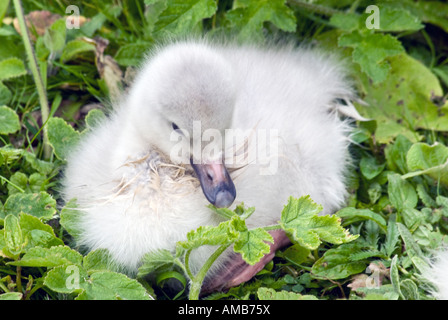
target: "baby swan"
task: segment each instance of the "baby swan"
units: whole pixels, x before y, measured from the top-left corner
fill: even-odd
[[[342,206],[346,195],[344,180],[348,163],[349,127],[337,114],[350,106],[338,105],[338,101],[351,99],[353,94],[338,63],[316,51],[285,46],[276,48],[214,44],[203,41],[179,41],[159,48],[146,60],[129,91],[106,120],[85,136],[79,146],[69,157],[64,180],[64,196],[66,201],[75,198],[79,207],[78,244],[92,250],[100,248],[108,249],[115,262],[130,272],[136,272],[143,254],[158,249],[173,250],[177,241],[184,240],[187,232],[204,225],[216,225],[223,220],[206,206],[211,203],[218,207],[233,207],[242,202],[247,206],[254,206],[257,211],[247,220],[248,228],[276,224],[289,196],[299,197],[307,194],[324,208],[323,214],[330,214]],[[205,290],[217,290],[233,286],[250,279],[273,257],[275,250],[290,242],[283,232],[272,232],[275,242],[271,247],[271,253],[255,266],[247,266],[238,255],[229,252],[215,264],[206,281]],[[190,258],[193,271],[199,270],[214,248],[205,247],[195,251]]]

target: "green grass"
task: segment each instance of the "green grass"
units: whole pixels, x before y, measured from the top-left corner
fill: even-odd
[[[107,251],[101,250],[90,253],[79,252],[71,238],[77,234],[72,222],[76,214],[72,203],[62,204],[59,197],[59,181],[67,153],[107,109],[110,99],[126,88],[146,51],[164,38],[203,33],[232,36],[241,41],[262,41],[267,37],[284,37],[301,42],[312,41],[346,58],[359,95],[368,105],[355,103],[359,112],[371,121],[358,122],[351,151],[355,160],[355,168],[348,187],[351,195],[346,208],[336,213],[342,224],[335,218],[327,221],[329,227],[341,230],[343,226],[354,236],[341,241],[321,237],[317,243],[299,242],[277,253],[273,261],[251,281],[227,292],[211,294],[209,299],[431,299],[419,273],[429,253],[447,242],[448,222],[448,35],[448,5],[441,1],[348,1],[318,0],[311,4],[305,1],[206,0],[84,1],[21,1],[25,14],[43,15],[39,10],[49,10],[43,25],[29,25],[29,40],[14,27],[13,19],[21,20],[17,0],[1,2],[0,7],[0,90],[0,269],[0,299],[167,299],[196,298],[203,274],[195,277],[188,269],[188,251],[213,240],[213,244],[233,245],[251,261],[259,257],[247,250],[239,235],[251,231],[255,242],[263,246],[259,239],[269,240],[263,232],[244,229],[244,219],[231,212],[224,212],[228,224],[212,229],[192,230],[190,242],[179,243],[176,257],[163,252],[146,258],[140,274],[156,270],[154,280],[132,279],[109,268]],[[67,5],[77,5],[84,20],[79,29],[65,28]],[[165,280],[174,279],[185,287],[188,278],[196,280],[192,294],[185,290],[173,293],[164,289]],[[380,29],[368,29],[365,23],[374,16],[364,11],[371,3],[379,7]],[[305,231],[299,227],[279,224],[291,234]],[[293,211],[296,219],[313,213]],[[235,237],[222,236],[230,227]]]

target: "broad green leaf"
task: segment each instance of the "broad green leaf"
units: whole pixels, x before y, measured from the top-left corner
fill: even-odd
[[[20,128],[20,123],[19,118],[14,110],[6,106],[0,106],[0,134],[6,135],[7,134],[11,134],[16,132],[21,129]]]
[[[376,119],[378,126],[375,135],[377,143],[388,143],[401,134],[412,142],[418,142],[421,138],[416,131],[418,128],[439,131],[448,131],[448,118],[439,115],[448,113],[448,103],[441,107],[432,102],[433,97],[440,97],[444,95],[442,88],[438,79],[424,64],[406,54],[401,54],[393,57],[386,58],[391,68],[388,77],[380,84],[370,83],[369,79],[363,75],[359,74],[362,85],[363,96],[368,106],[357,104],[357,109],[364,118]]]
[[[116,54],[114,58],[119,65],[126,66],[137,66],[141,64],[145,55],[151,47],[151,43],[132,43],[126,44],[120,47]]]
[[[112,257],[106,249],[98,249],[88,253],[83,259],[83,266],[87,271],[90,274],[94,272],[101,271],[114,271],[114,264],[112,261]]]
[[[47,220],[51,219],[56,212],[56,200],[51,197],[48,193],[44,192],[37,193],[19,193],[11,195],[4,204],[4,208],[5,214],[12,214],[18,216],[22,212],[34,216],[43,220]]]
[[[165,249],[155,250],[144,255],[142,259],[142,264],[139,268],[138,273],[138,277],[142,277],[162,267],[172,266],[175,262],[175,258],[171,252]]]
[[[9,213],[4,220],[4,236],[6,247],[9,253],[15,256],[19,255],[22,251],[24,245],[24,241],[21,229],[19,223],[19,219],[15,216]]]
[[[28,183],[28,177],[23,173],[19,171],[13,174],[9,179],[10,183],[7,184],[8,194],[9,195],[22,192],[22,190],[26,191]]]
[[[40,173],[44,175],[49,175],[53,170],[55,166],[53,162],[44,161],[37,158],[35,154],[23,150],[22,154],[25,159],[31,166],[34,169]]]
[[[321,258],[316,261],[312,267],[312,272],[314,276],[327,279],[344,279],[351,275],[363,272],[366,268],[367,264],[362,261],[352,261],[351,256],[354,250],[359,250],[359,245],[349,244],[345,244],[333,249],[327,250]]]
[[[411,172],[405,176],[409,177],[421,174],[426,174],[440,182],[448,186],[448,147],[447,147],[440,143],[430,146],[424,143],[415,143],[409,150],[406,157],[409,170],[414,171],[419,170],[416,172]]]
[[[22,60],[14,57],[3,60],[1,61],[0,62],[0,81],[6,80],[24,75],[27,73],[25,66]]]
[[[403,174],[407,173],[408,171],[406,159],[406,154],[413,144],[409,139],[402,135],[398,135],[395,140],[392,144],[388,144],[385,149],[385,154],[388,168],[393,171]]]
[[[387,230],[386,224],[386,220],[379,214],[372,211],[368,209],[358,209],[351,207],[347,207],[338,211],[336,214],[338,216],[344,220],[343,225],[344,226],[351,224],[355,222],[369,219],[377,223],[383,230]]]
[[[380,174],[384,169],[386,165],[386,163],[379,164],[375,158],[371,157],[363,157],[360,162],[360,169],[363,176],[369,180],[370,180],[374,178]]]
[[[44,285],[56,292],[65,293],[79,293],[76,300],[149,300],[150,298],[143,286],[136,280],[130,278],[123,274],[108,271],[96,272],[89,277],[83,267],[76,265],[70,265],[68,266],[60,266],[53,269],[48,272],[44,281]]]
[[[6,293],[0,294],[0,300],[21,300],[23,296],[23,294],[19,292],[10,292]]]
[[[266,231],[260,228],[256,228],[245,232],[240,232],[240,234],[234,245],[234,251],[240,253],[242,257],[248,264],[253,265],[259,261],[266,254],[270,252],[270,246],[266,242],[273,243],[273,239],[271,235]]]
[[[398,300],[400,296],[399,295],[395,290],[393,286],[389,284],[385,284],[387,285],[382,285],[379,287],[360,287],[355,289],[356,293],[360,293],[365,295],[365,300],[383,300],[381,299],[390,300]]]
[[[394,173],[390,173],[388,176],[389,185],[388,183],[388,192],[391,203],[397,210],[402,210],[406,208],[415,208],[418,202],[418,197],[416,192],[414,188],[408,181],[403,179],[399,174]]]
[[[136,280],[130,278],[123,274],[106,271],[93,273],[87,281],[82,281],[81,286],[85,289],[77,298],[77,300],[150,300],[151,298],[147,293],[144,287]]]
[[[172,35],[183,35],[190,34],[195,31],[199,23],[201,23],[203,19],[208,18],[214,15],[217,9],[217,4],[215,0],[166,0],[166,9],[160,14],[156,23],[154,26],[154,33],[159,34],[159,36]]]
[[[79,264],[80,265],[82,261],[82,255],[76,251],[71,249],[67,246],[54,246],[49,248],[37,247],[30,248],[20,260],[8,263],[8,264],[16,266],[39,267],[46,267],[50,268],[59,266],[64,265]]]
[[[296,20],[293,11],[285,4],[286,0],[240,0],[235,2],[233,9],[226,13],[226,19],[230,22],[231,28],[237,32],[240,40],[247,40],[255,38],[262,39],[262,33],[263,23],[270,22],[283,31],[294,32],[296,28]]]
[[[421,22],[420,18],[407,10],[399,9],[391,7],[385,5],[381,6],[380,13],[380,30],[388,32],[411,31],[417,31],[425,27]]]
[[[65,19],[59,19],[53,23],[50,27],[46,29],[43,38],[44,43],[47,48],[52,52],[58,52],[62,50],[65,44],[66,38],[66,23]]]
[[[283,253],[279,252],[280,256],[281,254],[286,260],[291,261],[295,264],[301,264],[307,260],[310,253],[310,250],[301,246],[297,244],[293,244],[293,245],[287,248]]]
[[[312,250],[316,249],[322,241],[324,241],[335,244],[339,244],[351,241],[358,237],[351,235],[340,225],[340,218],[335,215],[331,216],[319,216],[318,214],[323,208],[311,200],[310,196],[305,196],[298,199],[290,197],[288,203],[284,208],[281,214],[280,226],[292,237],[292,239],[305,247]]]
[[[44,285],[55,292],[67,294],[77,292],[75,293],[80,293],[85,290],[81,287],[89,277],[87,273],[81,265],[69,264],[66,265],[62,265],[51,269],[46,275],[44,279]]]
[[[60,213],[60,223],[68,233],[76,239],[80,234],[81,230],[79,228],[79,217],[80,219],[79,209],[77,208],[76,199],[71,199],[73,200],[68,201],[62,209]]]
[[[271,288],[262,287],[257,290],[257,293],[259,300],[317,300],[319,299],[312,295],[302,295],[297,293],[285,291],[286,290],[276,291]]]
[[[19,216],[19,221],[26,244],[25,249],[26,250],[35,246],[39,246],[48,248],[54,246],[63,245],[64,243],[61,239],[57,238],[52,227],[47,224],[43,223],[40,219],[31,215],[26,214],[22,212]]]
[[[82,40],[74,39],[76,40],[69,41],[64,47],[61,55],[61,59],[62,61],[66,61],[70,60],[75,57],[81,53],[92,51],[95,51],[95,45],[91,43]]]
[[[47,123],[48,131],[48,135],[49,141],[53,148],[55,154],[58,158],[62,160],[66,160],[66,158],[72,149],[78,144],[79,140],[79,132],[76,131],[68,124],[61,118],[50,118]]]
[[[11,101],[12,97],[12,94],[10,90],[1,82],[0,83],[0,105],[7,104]]]
[[[387,78],[391,68],[386,59],[404,52],[401,42],[389,34],[370,34],[362,34],[357,31],[349,34],[344,34],[339,37],[338,44],[342,47],[353,47],[352,57],[354,62],[358,63],[361,68],[361,70],[371,78],[374,84],[382,83]]]
[[[85,120],[86,124],[89,129],[92,129],[98,126],[102,121],[106,119],[104,112],[99,109],[93,109],[86,115]]]
[[[419,295],[418,288],[414,281],[410,279],[405,279],[400,282],[400,291],[405,299],[408,300],[419,300]]]
[[[330,17],[330,24],[336,27],[345,31],[352,31],[359,28],[361,21],[361,16],[357,14],[353,13],[336,13]]]
[[[438,1],[387,1],[387,6],[396,8],[402,10],[408,11],[425,23],[430,23],[440,27],[446,32],[448,32],[448,21],[446,17],[448,16],[448,5],[446,2]]]

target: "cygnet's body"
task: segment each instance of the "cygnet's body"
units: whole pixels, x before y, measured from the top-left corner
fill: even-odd
[[[142,67],[131,89],[116,106],[110,117],[85,136],[79,146],[69,157],[65,173],[64,196],[67,201],[76,197],[80,212],[78,243],[90,249],[107,248],[116,262],[130,272],[136,271],[144,253],[159,249],[174,249],[176,241],[183,240],[188,232],[201,226],[218,224],[222,219],[206,206],[211,203],[232,208],[239,203],[255,207],[256,211],[247,221],[249,227],[264,226],[277,223],[289,196],[310,195],[313,200],[323,206],[323,214],[329,214],[340,208],[346,198],[345,176],[348,163],[348,126],[334,110],[345,107],[337,104],[337,99],[349,99],[353,97],[339,64],[315,51],[306,49],[295,49],[291,46],[269,49],[253,46],[210,44],[203,41],[184,41],[159,48]],[[180,160],[172,161],[172,154],[182,138],[188,137],[186,145],[199,141],[192,133],[197,127],[200,120],[201,150],[210,142],[203,136],[206,129],[216,129],[224,138],[226,129],[254,130],[242,144],[231,150],[232,142],[221,148],[223,161],[216,155],[200,159],[196,167],[191,166],[189,161],[198,157],[193,151],[184,153]],[[189,260],[194,270],[198,270],[214,249],[206,247],[196,251]],[[250,163],[229,163],[229,159],[241,157],[242,146],[251,151],[254,145],[257,156],[249,155]],[[219,185],[205,181],[198,170],[201,166],[218,175]],[[216,276],[227,262],[222,258],[214,270]],[[219,140],[211,143],[219,149]],[[184,134],[172,129],[185,129]],[[203,163],[215,163],[207,168]]]

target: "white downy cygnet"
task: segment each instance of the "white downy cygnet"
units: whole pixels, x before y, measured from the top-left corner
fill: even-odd
[[[223,219],[206,206],[211,203],[218,207],[235,207],[239,202],[257,209],[247,221],[249,227],[267,226],[278,222],[283,208],[290,196],[298,197],[308,195],[324,208],[322,214],[331,214],[342,206],[347,195],[345,181],[350,158],[348,153],[350,125],[341,119],[339,112],[358,116],[349,101],[354,95],[341,64],[331,57],[313,49],[295,48],[290,45],[270,47],[213,43],[202,40],[172,42],[155,50],[144,64],[129,91],[114,108],[108,118],[87,134],[68,159],[64,183],[64,197],[66,201],[76,198],[79,209],[79,244],[91,250],[101,248],[108,249],[115,262],[129,272],[136,271],[144,254],[157,249],[173,250],[177,241],[184,240],[188,232],[201,226],[216,225]],[[235,254],[228,252],[214,265],[208,276],[209,290],[226,288],[248,280],[272,258],[276,249],[289,243],[284,232],[273,232],[275,244],[271,246],[271,253],[255,266],[248,266]],[[193,271],[197,271],[215,248],[205,247],[194,251],[190,260]]]

